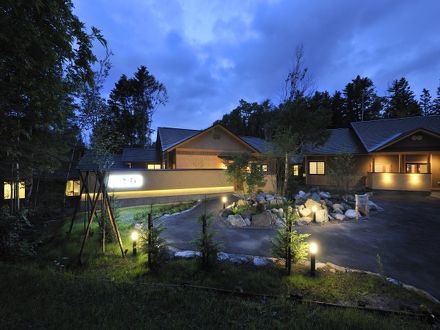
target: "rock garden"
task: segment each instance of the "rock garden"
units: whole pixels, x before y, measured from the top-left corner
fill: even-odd
[[[333,195],[329,192],[313,189],[308,192],[300,191],[295,195],[294,201],[290,203],[283,197],[274,194],[260,193],[255,196],[246,198],[242,196],[236,195],[237,200],[221,211],[220,215],[223,221],[228,225],[234,227],[277,227],[285,225],[285,216],[287,207],[294,206],[296,214],[295,221],[296,225],[321,224],[332,222],[336,222],[359,219],[366,219],[371,212],[379,212],[384,210],[372,201],[372,192],[362,195],[342,194],[344,195],[336,194]]]

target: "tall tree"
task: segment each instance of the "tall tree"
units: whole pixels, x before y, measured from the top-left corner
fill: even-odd
[[[344,87],[343,93],[345,98],[344,105],[342,109],[342,115],[347,126],[351,122],[378,119],[380,116],[380,111],[382,107],[382,100],[377,94],[372,80],[367,77],[361,78],[359,75]]]
[[[415,98],[414,92],[412,91],[408,82],[403,76],[400,80],[394,80],[391,86],[388,90],[389,94],[386,105],[385,112],[384,114],[386,118],[396,118],[412,116],[418,116],[422,114],[420,107],[418,103]]]
[[[108,102],[110,114],[108,118],[99,124],[101,130],[104,126],[108,131],[113,131],[119,133],[122,138],[120,147],[125,146],[134,146],[143,147],[150,143],[152,115],[159,104],[165,104],[167,101],[167,94],[165,86],[161,83],[149,72],[145,66],[140,66],[136,72],[133,78],[129,78],[125,75],[122,75],[111,92]]]
[[[330,111],[331,113],[331,123],[330,127],[333,128],[338,128],[345,127],[349,125],[345,119],[344,119],[342,110],[344,106],[344,97],[343,97],[341,92],[340,91],[336,91],[333,95],[331,99]]]
[[[426,116],[432,115],[434,111],[434,105],[432,101],[432,98],[429,91],[425,87],[422,91],[422,93],[420,96],[420,100],[419,104],[423,115]]]
[[[432,114],[436,115],[440,115],[440,86],[437,88],[436,97],[433,102],[433,110]]]
[[[83,23],[72,13],[73,3],[68,0],[41,1],[33,0],[1,1],[0,6],[0,128],[0,156],[3,164],[13,163],[17,169],[15,175],[17,181],[26,178],[31,184],[33,174],[37,171],[55,170],[63,160],[61,156],[68,148],[64,134],[74,128],[74,118],[77,98],[85,81],[91,82],[93,77],[92,65],[97,60],[92,51],[93,39],[104,40],[98,29],[93,28],[91,34],[86,31]]]

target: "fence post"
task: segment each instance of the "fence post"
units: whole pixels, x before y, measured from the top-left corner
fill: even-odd
[[[151,257],[152,253],[151,254],[152,248],[152,226],[153,228],[152,221],[152,212],[148,213],[148,254],[147,252],[148,258],[148,265],[149,269],[151,269],[152,263]]]

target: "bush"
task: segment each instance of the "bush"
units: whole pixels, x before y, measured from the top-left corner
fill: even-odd
[[[159,269],[160,267],[168,258],[167,244],[165,239],[160,236],[163,231],[164,227],[160,225],[156,227],[152,226],[151,230],[145,229],[141,237],[142,241],[142,245],[144,250],[150,258],[148,261],[148,266],[149,264],[151,270],[155,271]]]
[[[217,261],[217,255],[220,248],[219,244],[214,241],[214,233],[210,231],[210,220],[210,215],[204,214],[200,216],[199,220],[202,226],[200,234],[198,238],[194,242],[198,250],[201,254],[201,265],[202,269],[206,270],[210,270],[216,265]]]
[[[30,256],[35,254],[34,246],[32,242],[27,239],[27,237],[32,226],[27,218],[26,210],[23,211],[16,215],[9,214],[9,208],[3,207],[0,211],[0,259],[5,260],[9,260],[24,256]]]

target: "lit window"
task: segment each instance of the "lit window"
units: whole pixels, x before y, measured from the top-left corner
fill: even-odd
[[[147,164],[147,169],[150,170],[156,170],[161,169],[161,164]]]
[[[264,164],[261,166],[262,172],[267,172],[268,170],[268,165]]]
[[[309,164],[309,174],[314,175],[324,175],[325,173],[325,162],[321,161],[310,161]]]
[[[428,173],[428,164],[424,163],[406,163],[406,173],[419,173],[424,174]]]
[[[8,182],[4,182],[4,199],[11,199],[13,196],[15,188],[15,185],[12,184]],[[26,182],[23,181],[19,182],[19,197],[20,199],[24,199],[25,197],[25,183]]]
[[[299,165],[293,165],[292,170],[294,176],[299,176]]]
[[[374,166],[374,172],[383,172],[387,173],[392,172],[392,169],[391,164],[387,163],[375,163]]]
[[[66,196],[79,196],[80,194],[80,180],[68,180],[66,183],[66,190],[65,192]]]

